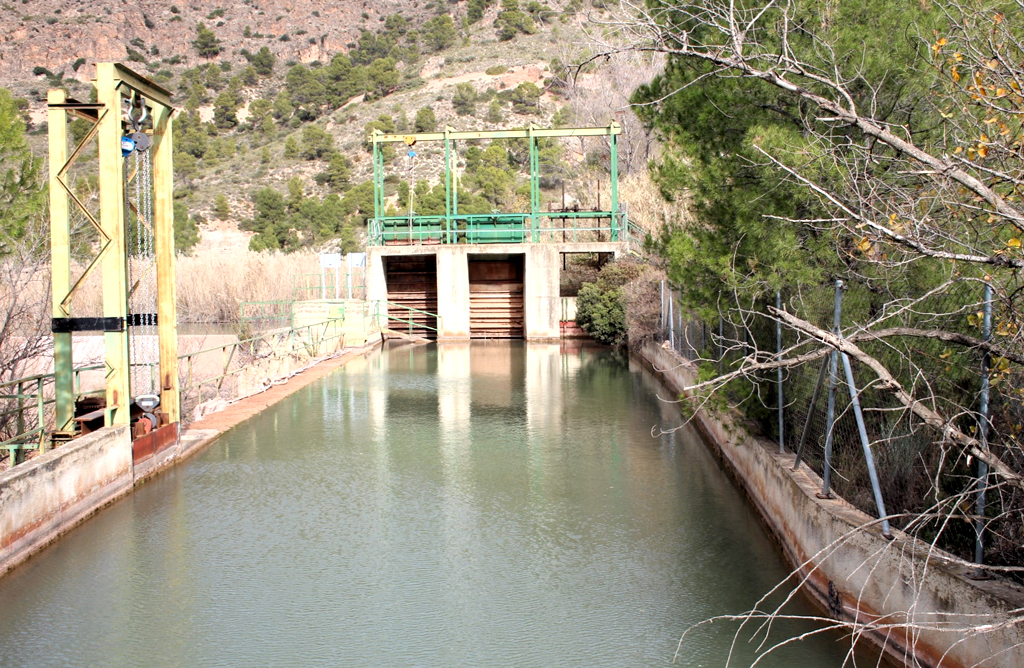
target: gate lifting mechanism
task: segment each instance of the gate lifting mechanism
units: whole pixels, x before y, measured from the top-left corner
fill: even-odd
[[[133,424],[133,436],[141,437],[163,426],[179,422],[173,232],[172,108],[168,91],[120,64],[96,63],[97,103],[82,103],[67,98],[63,90],[48,91],[52,279],[55,374],[55,439],[63,440],[96,427]],[[105,397],[77,400],[73,383],[73,332],[100,331],[104,332]],[[98,164],[99,210],[95,213],[77,196],[71,172],[78,158],[95,138]],[[71,206],[97,233],[94,259],[73,280],[71,261]],[[100,270],[102,283],[102,317],[75,317],[72,307],[76,293],[94,271]],[[68,119],[73,115],[93,124],[83,139],[68,153]]]

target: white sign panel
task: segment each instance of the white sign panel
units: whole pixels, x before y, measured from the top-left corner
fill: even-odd
[[[322,269],[331,269],[340,268],[341,264],[341,253],[324,253],[319,255],[320,261],[320,265]]]

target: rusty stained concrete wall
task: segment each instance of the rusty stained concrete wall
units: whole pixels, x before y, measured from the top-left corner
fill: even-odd
[[[133,485],[132,448],[128,426],[117,426],[103,429],[81,437],[0,474],[0,576],[115,499],[129,492]]]
[[[1014,617],[1012,610],[1024,607],[1024,589],[1003,581],[977,581],[966,578],[967,567],[953,562],[948,554],[895,530],[896,540],[885,540],[871,518],[842,499],[824,500],[816,498],[822,480],[805,465],[793,473],[794,454],[777,452],[777,444],[751,436],[739,414],[712,415],[701,409],[694,417],[718,455],[736,477],[806,585],[804,589],[825,610],[842,619],[898,625],[865,636],[880,647],[888,630],[887,654],[900,661],[933,668],[1018,668],[1024,665],[1024,624],[1018,623],[972,635],[961,630],[984,624],[998,624]],[[696,382],[696,368],[670,350],[649,342],[640,351],[640,359],[655,370],[675,393]],[[906,623],[919,625],[913,632],[897,626]],[[833,585],[839,597],[829,596],[829,584]]]

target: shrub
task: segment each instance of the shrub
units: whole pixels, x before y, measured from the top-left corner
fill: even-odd
[[[197,23],[197,38],[191,43],[201,57],[206,58],[211,58],[217,55],[221,52],[220,40],[216,36],[214,32],[206,27],[203,23]]]
[[[423,41],[426,48],[431,51],[441,51],[455,44],[457,33],[451,15],[445,14],[432,18],[423,25],[422,36]]]
[[[432,132],[436,129],[437,125],[436,115],[431,107],[424,107],[418,110],[414,123],[415,130],[418,132]]]
[[[494,76],[503,74],[508,71],[508,67],[503,65],[497,65],[486,68],[485,73],[488,75]]]
[[[597,281],[583,284],[577,297],[577,310],[576,321],[588,334],[601,343],[617,346],[625,344],[627,340],[626,306],[624,300],[624,286],[641,274],[641,265],[629,262],[614,262],[605,266],[598,275]]]
[[[475,104],[477,100],[477,93],[474,87],[471,83],[459,83],[453,96],[452,103],[455,110],[458,115],[475,115]]]

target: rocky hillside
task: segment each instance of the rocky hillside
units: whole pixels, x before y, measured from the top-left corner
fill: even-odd
[[[386,15],[400,12],[412,22],[421,23],[438,12],[434,2],[393,0],[244,0],[240,2],[208,2],[152,0],[6,0],[0,7],[0,82],[26,81],[38,67],[86,82],[92,75],[92,62],[128,62],[138,53],[148,62],[173,60],[187,68],[206,62],[190,44],[196,37],[196,27],[200,22],[213,31],[222,44],[217,61],[242,62],[241,49],[255,51],[267,44],[282,61],[293,60],[299,62],[328,61],[335,53],[346,51],[364,29],[373,31]],[[466,3],[455,2],[445,9],[457,15],[466,13]]]
[[[367,188],[372,169],[364,138],[375,128],[403,132],[437,128],[488,129],[558,124],[604,125],[615,119],[623,125],[623,172],[644,176],[653,141],[628,109],[628,95],[660,68],[656,59],[612,60],[571,82],[562,66],[592,54],[586,23],[604,10],[575,0],[477,0],[442,2],[244,0],[233,4],[110,2],[104,7],[84,0],[8,1],[0,5],[0,84],[26,99],[36,150],[45,153],[45,90],[60,85],[77,99],[89,99],[94,62],[110,60],[124,63],[173,90],[176,107],[176,198],[183,217],[199,225],[201,251],[249,245],[254,248],[358,247],[371,200]],[[521,206],[524,166],[514,145],[482,158],[485,147],[460,147],[468,207],[483,210]],[[599,143],[561,142],[545,148],[547,202],[559,201],[563,188],[570,200],[594,206],[599,182],[608,175]],[[417,210],[430,206],[442,167],[436,148],[424,147],[415,161],[400,155],[388,156],[388,203],[401,208],[415,185]]]

